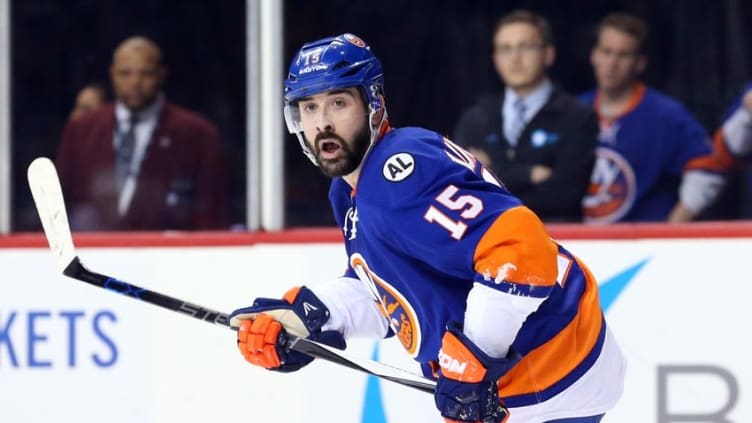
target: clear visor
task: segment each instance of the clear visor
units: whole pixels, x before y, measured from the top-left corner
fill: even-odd
[[[290,134],[297,134],[303,131],[303,128],[300,116],[300,111],[297,104],[287,104],[284,108],[284,116],[287,128]]]
[[[288,104],[284,106],[283,112],[287,128],[290,134],[296,135],[303,153],[309,158],[309,160],[317,166],[319,165],[314,155],[306,143],[303,131],[303,126],[301,121],[299,108],[296,102],[292,104]]]

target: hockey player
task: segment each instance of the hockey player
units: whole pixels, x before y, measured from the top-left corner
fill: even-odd
[[[231,325],[239,327],[237,345],[248,362],[273,370],[294,371],[309,363],[313,358],[284,348],[284,333],[288,332],[344,348],[346,339],[362,336],[380,338],[395,335],[407,351],[423,368],[426,376],[438,379],[434,403],[447,422],[505,422],[509,423],[596,422],[617,402],[622,390],[626,362],[605,321],[594,278],[582,262],[550,238],[539,219],[504,188],[472,155],[437,133],[421,128],[391,128],[387,119],[382,66],[363,40],[349,33],[305,44],[293,59],[285,85],[285,117],[289,130],[298,136],[303,152],[332,180],[330,199],[336,219],[343,232],[348,260],[346,274],[320,286],[292,288],[281,300],[261,298],[231,314]]]

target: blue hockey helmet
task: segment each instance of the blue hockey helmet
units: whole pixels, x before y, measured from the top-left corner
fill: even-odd
[[[334,89],[354,87],[363,87],[369,104],[372,108],[377,109],[381,107],[379,95],[383,94],[383,75],[381,62],[371,51],[370,47],[360,38],[352,34],[347,33],[338,36],[326,38],[303,45],[290,65],[287,79],[284,84],[285,102],[289,104],[303,97]]]
[[[289,133],[296,134],[304,152],[314,164],[318,165],[316,159],[305,142],[299,111],[296,104],[299,99],[330,90],[356,87],[360,88],[366,101],[371,116],[383,108],[382,123],[386,120],[386,111],[383,103],[384,85],[382,66],[379,60],[364,41],[356,35],[347,33],[318,40],[303,45],[290,65],[288,75],[284,83],[284,115]],[[375,141],[380,124],[374,126],[369,118],[369,125],[371,132],[371,144]]]
[[[371,51],[370,47],[362,39],[352,34],[347,33],[314,41],[303,45],[290,65],[287,78],[284,83],[284,97],[286,106],[290,106],[301,98],[329,90],[356,87],[362,88],[370,110],[374,111],[382,108],[382,98],[384,88],[383,75],[381,62]],[[292,134],[300,132],[300,128],[288,120],[288,128]]]

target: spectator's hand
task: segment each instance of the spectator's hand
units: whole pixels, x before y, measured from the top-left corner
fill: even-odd
[[[482,163],[485,168],[491,169],[492,162],[489,155],[482,149],[472,147],[468,147],[468,151],[472,154]]]
[[[532,165],[530,175],[530,180],[532,184],[539,184],[545,181],[551,177],[552,173],[552,169],[546,166],[540,165]]]
[[[747,91],[743,98],[742,104],[745,109],[752,113],[752,89],[748,91]]]

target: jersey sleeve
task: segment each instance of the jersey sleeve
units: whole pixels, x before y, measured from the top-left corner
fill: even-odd
[[[744,97],[752,88],[752,83],[748,83],[733,102],[724,119],[723,123],[714,140],[714,151],[716,155],[721,157],[728,166],[737,165],[749,160],[752,155],[752,113],[741,105]]]
[[[335,330],[343,334],[345,339],[362,338],[382,338],[387,336],[389,329],[388,321],[380,311],[370,292],[360,280],[347,277],[342,277],[310,288],[330,310],[330,319],[322,326],[322,330]]]
[[[505,357],[518,332],[529,315],[537,310],[553,291],[557,278],[557,246],[549,237],[539,219],[527,207],[520,206],[504,211],[485,232],[476,247],[473,261],[475,273],[474,284],[468,296],[465,315],[464,332],[471,339],[486,353],[494,357]]]
[[[738,159],[748,157],[752,151],[752,112],[740,106],[724,123],[721,129],[722,137],[722,142],[720,147],[724,153],[733,158]]]
[[[679,103],[670,105],[665,111],[665,118],[668,123],[666,138],[670,141],[670,148],[666,150],[669,166],[667,171],[673,175],[681,175],[681,181],[678,194],[680,203],[689,210],[696,214],[705,209],[717,199],[725,184],[725,177],[718,172],[721,166],[717,157],[713,152],[709,136],[705,130]]]

